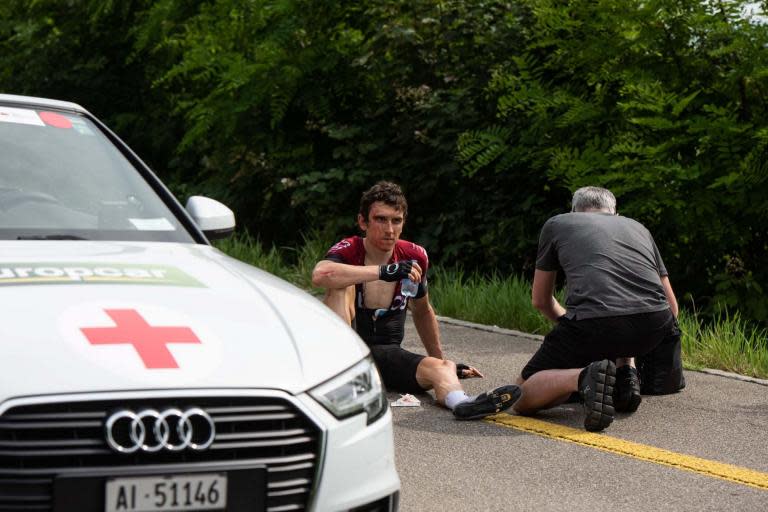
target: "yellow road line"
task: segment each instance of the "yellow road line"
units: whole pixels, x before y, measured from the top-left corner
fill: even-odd
[[[581,430],[527,417],[517,416],[502,413],[487,417],[484,421],[554,439],[578,444],[617,454],[689,471],[768,491],[768,474],[754,470],[683,454],[646,445],[611,437],[603,434],[592,433]]]

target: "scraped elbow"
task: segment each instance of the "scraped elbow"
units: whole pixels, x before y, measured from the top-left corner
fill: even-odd
[[[316,269],[313,270],[313,272],[311,278],[312,286],[320,288],[324,288],[324,282],[323,275]]]
[[[311,277],[312,285],[319,288],[328,288],[328,278],[331,272],[326,261],[322,261],[317,264],[313,270]]]

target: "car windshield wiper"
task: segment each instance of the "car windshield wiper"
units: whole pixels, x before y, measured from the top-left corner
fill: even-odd
[[[64,234],[50,234],[46,235],[19,235],[16,240],[89,240],[86,238],[74,235]]]

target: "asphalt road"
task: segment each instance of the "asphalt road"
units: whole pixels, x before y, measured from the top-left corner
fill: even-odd
[[[684,511],[723,510],[768,511],[768,386],[697,372],[686,372],[687,386],[680,394],[645,398],[635,415],[620,415],[593,445],[573,443],[489,422],[458,422],[449,411],[436,405],[431,394],[421,395],[421,408],[393,408],[397,467],[402,481],[401,511],[569,511],[622,510],[643,511],[676,510]],[[441,323],[442,340],[448,358],[477,366],[487,378],[465,380],[467,392],[478,393],[513,381],[540,343],[536,340]],[[674,460],[671,466],[634,456],[609,452],[597,447],[604,441],[622,444],[627,441],[641,444],[635,451],[642,456],[658,448],[684,456],[691,456],[708,461],[738,466],[727,472],[738,479],[739,469],[749,470],[761,485],[756,486],[725,480],[707,473],[684,470]],[[561,406],[539,414],[536,419],[582,431],[583,413],[579,404]],[[424,353],[411,323],[407,325],[405,348]],[[390,401],[399,395],[389,393]]]

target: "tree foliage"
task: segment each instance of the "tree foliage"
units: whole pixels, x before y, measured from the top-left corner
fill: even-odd
[[[233,205],[241,222],[267,242],[293,243],[311,228],[338,236],[353,231],[359,193],[379,178],[402,182],[411,203],[406,235],[426,245],[435,260],[461,264],[470,271],[531,272],[539,227],[549,215],[565,211],[572,190],[586,184],[606,185],[617,195],[621,212],[646,224],[654,233],[678,291],[692,293],[700,303],[733,305],[752,318],[768,320],[768,272],[761,264],[767,249],[768,165],[768,78],[767,25],[744,15],[745,1],[691,0],[388,0],[320,2],[309,0],[128,0],[123,2],[84,0],[7,0],[0,5],[0,90],[77,101],[105,119],[183,196],[203,192]]]
[[[546,174],[548,186],[572,190],[588,184],[606,186],[617,195],[621,212],[644,222],[654,233],[676,284],[697,297],[743,309],[753,318],[768,319],[765,291],[768,275],[762,263],[766,253],[768,190],[766,183],[766,130],[768,61],[766,25],[743,16],[744,2],[656,1],[631,2],[538,0],[525,2],[531,16],[526,27],[526,45],[519,54],[497,65],[488,89],[497,95],[497,120],[479,132],[469,132],[459,140],[459,155],[469,176],[483,168],[515,180],[521,166],[536,174]]]

